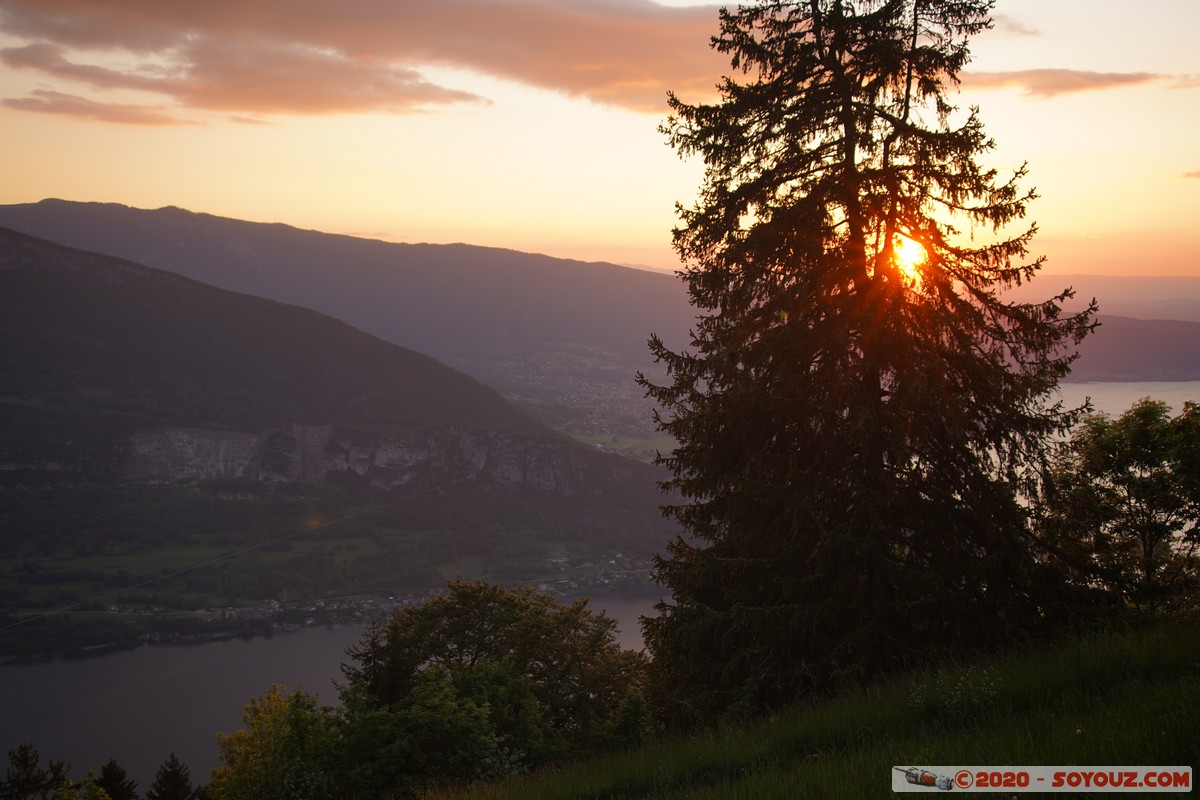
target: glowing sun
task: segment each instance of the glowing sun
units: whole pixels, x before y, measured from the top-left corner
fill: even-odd
[[[895,263],[906,283],[919,286],[921,280],[920,266],[927,260],[927,252],[921,244],[914,240],[902,235],[896,235],[894,250],[894,257]]]

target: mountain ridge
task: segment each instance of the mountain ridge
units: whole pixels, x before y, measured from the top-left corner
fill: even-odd
[[[46,239],[167,269],[220,287],[310,308],[346,321],[371,334],[430,355],[481,380],[555,427],[602,434],[620,430],[653,436],[649,407],[633,382],[634,372],[656,370],[645,344],[654,328],[680,346],[695,316],[676,277],[598,262],[573,261],[479,246],[393,243],[303,230],[278,223],[254,223],[185,211],[173,206],[149,212],[115,204],[85,204],[54,200],[0,208],[0,223]],[[618,419],[616,425],[596,421]]]
[[[659,468],[586,446],[531,419],[479,381],[434,360],[308,309],[213,287],[180,275],[0,229],[0,453],[0,617],[83,605],[86,613],[106,611],[99,601],[118,590],[120,641],[170,630],[227,630],[198,609],[231,609],[279,599],[393,595],[432,591],[460,573],[500,581],[551,581],[564,592],[645,583],[650,553],[660,551],[675,529],[660,513]],[[16,631],[0,645],[25,653],[47,652],[84,634],[86,621],[58,620]],[[597,567],[584,578],[565,572],[564,559]],[[164,608],[189,614],[187,621],[160,620],[156,614]]]
[[[1041,282],[1052,280],[1075,291],[1075,297],[1063,305],[1068,310],[1083,309],[1093,296],[1100,300],[1102,314],[1153,321],[1164,320],[1200,322],[1200,276],[1174,276],[1168,275],[1126,276],[1070,273],[1045,275],[1036,283],[1027,283],[1005,292],[1005,298],[1027,302],[1034,302],[1044,299],[1040,288]]]
[[[280,223],[253,223],[169,207],[150,212],[119,205],[52,200],[0,208],[0,222],[64,243],[136,259],[224,287],[311,308],[346,321],[378,337],[428,354],[479,379],[548,425],[583,439],[615,446],[614,435],[634,441],[643,457],[654,452],[652,405],[632,381],[637,370],[662,379],[646,348],[646,339],[655,332],[677,350],[686,346],[695,315],[682,282],[674,276],[597,262],[573,261],[473,245],[402,244],[303,230]],[[1109,300],[1101,296],[1101,328],[1083,344],[1068,382],[1200,379],[1200,322],[1188,320],[1135,325],[1108,311]],[[1040,300],[1074,282],[1081,302],[1091,297],[1085,276],[1044,275],[1008,293],[1013,299]],[[1113,309],[1153,305],[1152,288],[1129,289],[1137,280],[1100,279],[1096,286],[1114,286]],[[1177,288],[1160,302],[1188,309],[1188,298]]]
[[[388,487],[411,482],[422,464],[456,459],[482,472],[492,458],[508,464],[491,472],[500,482],[517,483],[511,463],[529,458],[553,461],[593,475],[641,474],[644,488],[654,485],[651,468],[589,449],[529,418],[483,384],[420,353],[372,337],[343,322],[308,309],[215,288],[177,274],[52,243],[0,227],[0,335],[7,345],[0,357],[8,422],[0,445],[0,459],[9,474],[43,471],[87,479],[119,478],[297,480],[323,480],[325,471],[359,475],[372,485]],[[238,467],[187,468],[153,463],[152,452],[169,462],[196,448],[224,450]],[[587,481],[575,477],[556,484],[580,491]],[[366,455],[364,450],[391,448],[393,456]],[[481,453],[486,441],[506,452]],[[319,438],[305,454],[304,436]],[[171,437],[193,445],[168,447]],[[404,457],[395,455],[398,442],[406,442]],[[126,464],[140,452],[139,467]],[[542,477],[543,488],[557,483]],[[290,463],[307,459],[307,468]]]

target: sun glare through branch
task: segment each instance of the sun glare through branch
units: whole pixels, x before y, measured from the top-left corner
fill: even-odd
[[[897,235],[894,244],[894,261],[906,284],[918,287],[922,282],[921,268],[927,260],[928,253],[922,244],[904,235]]]

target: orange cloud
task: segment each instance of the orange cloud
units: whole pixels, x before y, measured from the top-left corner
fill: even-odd
[[[1197,171],[1192,171],[1184,173],[1183,177],[1188,178],[1196,179],[1200,179],[1200,170],[1195,170]]]
[[[1120,88],[1162,81],[1166,76],[1147,72],[1129,73],[1107,73],[1061,69],[1033,69],[1028,70],[1005,72],[972,72],[963,74],[962,81],[965,86],[982,89],[1021,88],[1024,94],[1046,98],[1064,94]]]
[[[31,97],[16,99],[4,99],[1,104],[14,109],[67,115],[97,121],[128,124],[155,125],[176,124],[184,121],[159,108],[135,105],[103,103],[68,94],[45,90],[36,90]]]
[[[166,94],[185,107],[243,113],[330,113],[371,110],[408,110],[416,107],[479,100],[475,95],[425,81],[419,70],[429,65],[463,68],[612,105],[662,113],[668,88],[684,96],[710,95],[727,61],[706,46],[717,25],[715,7],[668,8],[647,0],[346,0],[336,3],[325,0],[161,0],[149,3],[137,0],[0,0],[0,30],[30,43],[1,53],[5,64],[102,89],[142,89]],[[126,61],[151,59],[158,67],[103,66],[82,63],[72,50],[108,51]]]

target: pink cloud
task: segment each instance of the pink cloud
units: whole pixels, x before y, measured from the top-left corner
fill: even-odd
[[[45,90],[36,90],[31,97],[0,101],[4,106],[20,110],[67,115],[83,119],[113,123],[155,125],[180,124],[182,120],[159,108],[135,105],[104,103],[68,94]]]
[[[1024,94],[1046,98],[1072,93],[1103,90],[1148,84],[1163,80],[1165,76],[1147,72],[1129,73],[1107,73],[1061,69],[1033,69],[1007,72],[972,72],[963,74],[962,81],[965,86],[984,89],[1021,88]]]
[[[994,26],[995,30],[1012,35],[1023,36],[1039,36],[1040,32],[1022,22],[1017,18],[1003,14],[994,14]]]
[[[191,107],[218,110],[253,111],[259,113],[328,113],[377,110],[404,111],[425,105],[482,100],[477,95],[438,86],[424,80],[418,71],[364,58],[352,59],[340,54],[302,46],[259,43],[253,45],[211,42],[191,45],[184,51],[189,67],[182,77],[163,80],[161,90]]]
[[[0,62],[15,69],[27,69],[55,77],[92,86],[97,88],[155,89],[163,81],[134,73],[127,73],[101,67],[72,63],[63,56],[59,48],[45,43],[37,43],[22,47],[0,50]]]
[[[473,94],[426,82],[419,70],[430,65],[461,68],[630,109],[662,113],[668,88],[686,97],[709,96],[728,62],[707,47],[717,25],[715,7],[667,8],[647,0],[352,0],[335,4],[322,0],[203,0],[104,0],[0,0],[0,29],[33,43],[4,51],[5,64],[100,88],[134,88],[162,92],[184,106],[241,113],[330,113],[360,110],[393,110],[478,100]],[[171,65],[168,71],[131,68],[118,69],[81,63],[69,51],[82,49],[153,58]]]

